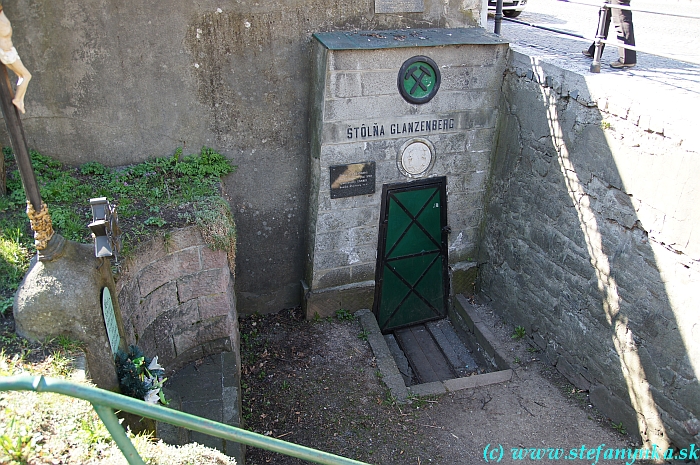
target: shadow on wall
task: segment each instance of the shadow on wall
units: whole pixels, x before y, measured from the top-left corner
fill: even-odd
[[[692,222],[697,223],[698,192],[688,188],[700,163],[683,145],[647,129],[639,109],[623,108],[623,118],[606,112],[606,100],[592,99],[584,78],[555,67],[532,62],[528,57],[514,53],[505,78],[499,136],[493,162],[481,249],[480,290],[493,301],[492,306],[513,324],[523,325],[550,362],[580,389],[589,390],[591,401],[615,423],[640,434],[648,447],[687,447],[700,441],[700,391],[697,375],[700,365],[700,324],[698,288],[699,275],[697,255],[692,243]]]

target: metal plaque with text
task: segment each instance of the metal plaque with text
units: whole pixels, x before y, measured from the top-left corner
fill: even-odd
[[[424,12],[424,0],[375,0],[375,13],[405,13]]]
[[[373,194],[375,191],[375,180],[376,166],[375,162],[366,162],[343,165],[330,166],[330,191],[332,199],[368,194]]]

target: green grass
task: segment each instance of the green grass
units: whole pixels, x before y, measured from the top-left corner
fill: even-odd
[[[511,336],[512,339],[521,339],[526,336],[526,331],[525,327],[521,326],[516,326],[512,335]]]
[[[123,255],[128,255],[139,241],[157,234],[167,234],[168,229],[189,224],[198,224],[211,247],[235,252],[235,225],[228,205],[219,195],[220,178],[236,169],[226,158],[212,149],[204,147],[199,153],[184,156],[181,148],[170,156],[155,158],[139,164],[116,168],[106,167],[96,162],[89,162],[77,167],[68,166],[30,149],[31,161],[43,201],[48,205],[54,229],[67,239],[88,244],[92,240],[87,225],[92,219],[89,198],[107,197],[110,202],[117,205],[117,211],[123,233]],[[28,267],[31,256],[35,253],[32,234],[26,214],[26,198],[11,150],[3,148],[7,168],[7,195],[0,197],[0,312],[6,299],[12,296]]]
[[[126,463],[108,431],[88,402],[58,394],[21,391],[2,392],[0,407],[0,464],[19,465],[45,463],[81,464],[90,463]],[[69,352],[55,341],[43,343],[32,343],[15,336],[12,343],[0,349],[0,376],[26,374],[65,378],[71,374],[74,359],[78,352]],[[156,441],[149,435],[128,434],[147,465],[198,464],[206,465],[235,463],[218,452],[198,445],[189,445],[181,447],[169,446]],[[3,326],[1,335],[5,338],[7,329]]]
[[[4,313],[7,308],[7,299],[11,298],[28,268],[30,256],[30,250],[33,250],[33,241],[20,223],[15,217],[7,220],[0,219],[0,313]]]
[[[229,161],[211,149],[203,148],[199,153],[185,156],[179,148],[173,155],[115,169],[91,161],[79,167],[67,166],[35,151],[29,151],[42,198],[47,203],[55,230],[67,239],[88,243],[92,240],[87,225],[91,220],[90,198],[105,196],[117,207],[125,250],[132,250],[139,241],[160,233],[167,241],[171,228],[197,223],[211,247],[234,251],[235,227],[228,204],[219,196],[220,177],[236,169]],[[89,403],[56,394],[27,392],[10,392],[0,394],[0,464],[57,463],[73,464],[122,462],[121,453]],[[7,169],[7,196],[0,196],[0,375],[33,374],[64,378],[72,375],[75,356],[81,353],[81,343],[62,336],[39,343],[26,340],[15,333],[8,317],[12,310],[13,296],[36,251],[26,212],[25,194],[10,150],[3,149]],[[234,463],[217,452],[195,444],[178,448],[154,442],[151,436],[130,436],[147,464],[216,464]]]

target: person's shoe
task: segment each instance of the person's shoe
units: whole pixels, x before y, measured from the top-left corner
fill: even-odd
[[[595,56],[587,50],[583,50],[582,53],[584,57],[588,58],[592,58]]]
[[[618,59],[617,61],[610,63],[610,67],[614,69],[622,69],[635,67],[636,63],[624,63]]]

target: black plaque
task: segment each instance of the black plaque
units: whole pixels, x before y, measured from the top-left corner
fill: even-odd
[[[375,177],[376,167],[375,162],[366,162],[353,164],[330,166],[330,190],[332,199],[375,193]]]

